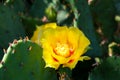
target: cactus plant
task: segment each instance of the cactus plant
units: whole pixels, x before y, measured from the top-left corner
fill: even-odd
[[[34,17],[42,18],[44,16],[45,10],[46,7],[48,2],[47,1],[49,0],[35,0],[30,10],[30,15]]]
[[[0,80],[55,80],[108,80],[114,80],[112,79],[118,80],[120,79],[119,74],[120,76],[120,64],[119,60],[120,60],[119,54],[120,48],[120,40],[119,36],[120,32],[120,18],[119,20],[120,14],[120,0],[3,0],[1,1],[0,2],[0,61],[2,58],[2,60],[0,64]],[[45,63],[43,59],[42,58],[42,51],[43,45],[42,47],[32,42],[26,38],[22,40],[22,38],[26,36],[26,35],[30,38],[32,37],[37,25],[37,26],[42,25],[43,25],[50,22],[54,22],[59,26],[73,26],[78,28],[82,30],[89,39],[91,43],[90,48],[90,50],[85,55],[92,57],[90,61],[78,62],[75,68],[71,70],[65,67],[63,69],[62,64],[56,71],[52,68],[45,68]],[[100,58],[101,62],[99,63],[98,64]],[[21,39],[19,40],[14,40],[15,39]],[[11,43],[10,42],[14,41],[15,42]],[[113,57],[108,57],[108,56],[112,56]],[[105,59],[101,58],[104,57]],[[116,43],[111,43],[114,42]]]
[[[104,1],[104,0],[99,1],[95,0],[92,4],[91,6],[91,10],[93,15],[94,21],[95,19],[95,24],[99,27],[101,27],[103,33],[105,38],[107,38],[110,43],[113,39],[113,35],[116,29],[115,25],[116,27],[116,23],[114,19],[116,10],[115,7],[114,1],[116,0],[108,0]]]
[[[24,37],[25,35],[25,30],[24,30],[22,22],[21,23],[20,19],[13,9],[12,9],[7,6],[0,4],[0,47],[1,49],[0,50],[2,50],[5,48],[6,49],[7,48],[9,43],[15,39],[17,39],[21,37]],[[0,58],[1,60],[3,53],[4,52],[0,51],[1,52],[0,55],[1,55]]]
[[[117,15],[120,15],[120,1],[118,0],[113,0],[114,2],[117,13]]]
[[[22,40],[14,40],[13,43],[11,43],[9,47],[4,55],[4,56],[1,62],[0,67],[0,80],[9,80],[7,79],[14,80],[48,80],[46,79],[53,80],[57,80],[56,77],[56,75],[55,70],[48,68],[44,68],[45,63],[44,62],[42,58],[42,48],[38,45],[34,43],[33,43],[26,38]]]
[[[83,29],[83,31],[86,35],[86,36],[90,38],[92,44],[91,45],[91,46],[93,49],[89,51],[88,50],[88,55],[90,55],[92,57],[98,56],[102,56],[102,52],[100,47],[97,41],[96,36],[94,32],[95,32],[92,20],[92,19],[91,15],[92,17],[87,1],[86,0],[82,1],[84,0],[76,0],[78,1],[70,0],[66,0],[70,3],[71,7],[71,8],[74,14],[73,22],[74,26],[76,26],[80,28],[82,31]],[[84,10],[83,8],[84,6]],[[94,49],[95,48],[97,49]]]
[[[20,13],[21,12],[25,12],[26,8],[26,4],[25,6],[26,1],[22,0],[6,0],[4,4],[14,9],[16,11],[14,12]]]
[[[30,17],[32,16],[27,16],[23,14],[21,15],[20,16],[22,20],[22,24],[23,23],[26,35],[30,38],[31,38],[31,35],[32,37],[34,30],[35,32],[36,26],[36,25],[40,25],[44,23],[43,21],[42,23],[42,20],[38,18]]]
[[[119,77],[120,73],[120,57],[114,56],[110,57],[109,57],[105,59],[102,61],[101,62],[99,66],[98,66],[90,73],[89,78],[88,80],[115,80],[113,79],[118,80],[120,79],[120,75]]]

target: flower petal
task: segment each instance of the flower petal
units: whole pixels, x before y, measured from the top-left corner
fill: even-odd
[[[45,60],[46,66],[44,67],[49,67],[53,68],[58,69],[59,65],[60,65],[58,61],[54,59],[57,59],[55,58],[51,55],[52,51],[51,49],[52,49],[50,46],[46,45],[44,45],[43,54],[43,59]]]
[[[63,63],[63,67],[68,67],[72,70],[76,65],[78,63],[78,59],[74,59],[76,58],[69,60],[69,62],[64,64]]]
[[[86,60],[88,60],[91,58],[87,56],[81,56],[85,53],[86,49],[90,43],[90,42],[87,38],[83,33],[82,31],[77,28],[73,27],[68,28],[67,26],[63,26],[61,27],[56,25],[56,23],[50,23],[48,24],[47,24],[37,28],[37,29],[34,33],[33,38],[32,36],[31,40],[37,43],[42,46],[43,50],[43,59],[45,60],[46,66],[44,67],[51,67],[57,69],[61,65],[63,65],[63,67],[70,67],[68,68],[73,69],[80,59],[80,61]]]
[[[57,27],[56,23],[48,23],[48,24],[40,26],[36,26],[37,29],[36,30],[34,33],[34,34],[31,39],[33,41],[36,43],[40,44],[40,42],[41,36],[42,36],[45,29],[50,28],[55,29]]]
[[[78,46],[78,42],[80,34],[79,33],[78,29],[73,27],[71,27],[69,28],[68,37],[68,42],[71,46],[72,44],[73,49],[77,48]]]
[[[64,27],[57,27],[55,32],[57,33],[54,34],[56,39],[57,39],[58,42],[63,43],[67,43],[67,37],[68,29],[65,25]]]

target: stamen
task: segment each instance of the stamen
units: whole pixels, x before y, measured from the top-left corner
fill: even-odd
[[[63,44],[57,43],[55,48],[53,50],[56,54],[64,57],[68,57],[70,53],[69,52],[69,48],[67,44]]]

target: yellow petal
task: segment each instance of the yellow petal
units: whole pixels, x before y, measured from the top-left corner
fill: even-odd
[[[57,26],[57,24],[55,23],[46,23],[48,24],[44,25],[44,29],[49,28],[54,28],[54,30]]]
[[[63,63],[63,67],[68,67],[72,70],[76,65],[78,63],[78,59],[74,58],[73,60],[71,57],[70,61],[64,64]]]
[[[32,41],[39,44],[41,42],[39,42],[41,34],[41,27],[37,27],[36,31],[34,33],[33,37],[31,39]]]
[[[42,45],[43,51],[43,59],[45,60],[46,66],[44,67],[51,67],[57,69],[58,69],[60,65],[63,65],[63,67],[70,67],[68,68],[73,69],[80,59],[80,61],[87,60],[88,60],[91,58],[87,56],[81,56],[85,53],[86,49],[90,43],[90,42],[87,38],[83,33],[82,31],[77,28],[73,27],[68,28],[67,26],[63,26],[61,27],[56,25],[56,23],[50,23],[45,25],[44,25],[37,28],[37,29],[34,33],[33,37],[30,39],[33,41],[41,45]]]
[[[55,30],[53,29],[47,29],[42,33],[40,41],[42,44],[43,45],[45,44],[43,43],[48,43],[52,45],[53,44],[55,43],[56,39],[54,35],[52,34],[55,34]]]
[[[79,44],[78,49],[80,50],[81,54],[79,55],[83,55],[85,51],[85,50],[90,44],[90,42],[84,34],[82,33],[79,39],[78,46]]]
[[[68,37],[68,41],[71,46],[72,44],[73,49],[77,48],[78,46],[78,42],[80,34],[79,33],[78,29],[73,27],[71,27],[69,28]]]
[[[48,24],[40,26],[37,25],[36,28],[37,28],[32,37],[31,40],[36,43],[40,44],[40,42],[41,36],[42,36],[45,29],[50,28],[55,29],[57,27],[56,23],[48,23]]]
[[[71,27],[70,30],[71,28],[70,32],[71,30],[71,34],[70,33],[68,34],[72,35],[69,39],[69,43],[70,42],[73,44],[71,45],[76,45],[75,51],[74,54],[69,58],[77,57],[75,56],[80,57],[83,53],[84,55],[84,52],[86,48],[87,47],[89,47],[87,46],[91,43],[90,42],[82,32],[77,28]],[[74,35],[75,35],[75,36],[74,37]],[[76,37],[76,35],[77,35],[77,36]]]
[[[57,27],[55,31],[55,34],[54,34],[57,41],[61,43],[67,43],[67,38],[68,28],[66,27]]]
[[[43,59],[45,60],[46,66],[44,67],[49,67],[53,68],[58,69],[59,65],[60,65],[56,58],[55,58],[51,55],[52,51],[52,50],[50,46],[45,46],[47,47],[43,49]],[[49,49],[48,50],[48,48],[49,48]]]

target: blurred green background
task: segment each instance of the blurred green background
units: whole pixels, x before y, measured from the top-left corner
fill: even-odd
[[[55,22],[59,25],[75,26],[82,30],[89,39],[91,41],[90,50],[84,55],[90,56],[92,59],[90,61],[78,62],[76,68],[71,71],[70,72],[65,70],[65,71],[69,73],[70,76],[69,76],[71,80],[120,80],[120,50],[120,0],[1,0],[0,3],[0,59],[1,61],[5,52],[9,46],[9,43],[13,42],[14,39],[18,39],[18,40],[27,36],[30,38],[32,37],[33,33],[36,29],[36,25],[40,25],[51,22]],[[2,75],[9,75],[6,73],[2,74],[2,69],[0,69],[0,80],[7,80],[8,78],[4,79]],[[52,80],[52,79],[56,80],[56,78],[46,79],[47,78],[42,79],[38,78],[34,79],[27,79],[30,80]],[[8,80],[19,80],[21,79],[17,79],[12,78]],[[10,68],[13,69],[14,71],[14,68]],[[69,79],[64,79],[67,80]]]

